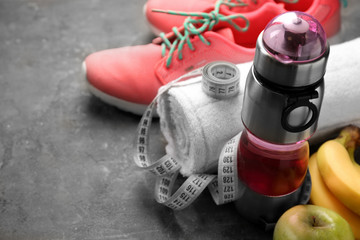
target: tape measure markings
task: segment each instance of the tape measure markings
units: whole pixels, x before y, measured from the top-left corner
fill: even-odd
[[[218,175],[202,174],[194,174],[187,178],[185,181],[174,194],[172,194],[181,166],[175,158],[167,154],[155,161],[151,161],[148,156],[149,148],[149,130],[151,126],[153,115],[159,96],[167,91],[176,83],[186,78],[198,76],[202,71],[203,77],[202,82],[205,93],[213,97],[220,99],[231,97],[238,93],[239,89],[239,71],[235,65],[225,62],[214,62],[207,65],[202,69],[198,69],[183,76],[171,82],[162,88],[150,104],[145,111],[138,126],[136,142],[136,152],[134,160],[138,167],[151,172],[157,176],[155,187],[155,197],[156,201],[169,207],[175,210],[180,210],[185,208],[191,204],[203,191],[207,186],[216,204],[223,204],[237,199],[239,195],[239,189],[237,177],[237,148],[240,137],[240,133],[226,143],[222,150],[219,158]],[[233,80],[237,77],[237,81]]]
[[[238,145],[240,137],[240,133],[226,143],[221,152],[219,159],[218,170],[219,178],[218,180],[219,188],[222,189],[220,196],[219,202],[220,204],[229,202],[233,201],[237,198],[239,193],[237,184],[238,180],[237,173],[237,153]]]
[[[239,133],[225,144],[221,151],[218,163],[218,175],[217,180],[212,182],[208,187],[213,199],[217,205],[225,204],[234,201],[239,198],[244,189],[239,186],[239,182],[237,176],[237,151],[241,133]]]
[[[203,90],[208,96],[213,97],[219,99],[224,99],[232,97],[239,93],[240,83],[239,78],[240,80],[240,73],[238,68],[233,64],[228,62],[219,61],[213,62],[208,64],[204,66],[202,77],[203,78],[202,85]]]
[[[177,161],[171,156],[167,154],[162,157],[153,163],[150,160],[148,156],[149,140],[149,130],[151,126],[153,113],[156,105],[153,101],[148,107],[145,112],[139,124],[138,130],[137,141],[136,147],[137,153],[134,160],[137,165],[145,170],[148,170],[154,174],[158,176],[165,175],[176,171],[181,168]]]
[[[194,200],[198,198],[203,191],[216,176],[217,175],[199,174],[194,174],[187,178],[186,180],[174,194],[170,196],[173,185],[175,182],[177,177],[177,173],[173,175],[168,177],[158,177],[157,179],[155,192],[156,194],[156,200],[160,203],[165,205],[175,210],[180,210],[185,208],[191,204]]]

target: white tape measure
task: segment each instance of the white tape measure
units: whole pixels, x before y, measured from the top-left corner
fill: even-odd
[[[155,197],[158,202],[167,206],[175,210],[183,209],[190,205],[201,193],[207,186],[214,200],[218,205],[230,202],[239,198],[244,189],[240,187],[237,175],[237,150],[240,137],[240,133],[226,143],[222,150],[219,158],[218,175],[202,174],[196,174],[192,175],[182,184],[178,190],[174,193],[173,188],[181,166],[175,158],[167,154],[159,159],[154,161],[149,158],[149,131],[151,124],[154,111],[156,107],[158,97],[162,94],[167,91],[176,83],[187,78],[198,76],[202,74],[202,89],[209,96],[221,99],[232,97],[239,93],[240,74],[238,68],[233,64],[226,62],[213,62],[208,64],[203,68],[191,72],[171,82],[164,87],[162,89],[147,108],[139,123],[136,141],[136,152],[134,158],[135,163],[141,168],[149,171],[157,176],[155,191]]]
[[[219,99],[223,99],[235,96],[239,93],[240,77],[240,73],[238,68],[233,64],[226,62],[222,62],[213,62],[208,64],[204,66],[202,73],[202,88],[205,93],[210,96]]]

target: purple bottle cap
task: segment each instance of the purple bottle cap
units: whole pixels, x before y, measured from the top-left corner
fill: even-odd
[[[326,34],[319,21],[310,15],[303,12],[294,11],[292,12],[287,12],[276,17],[267,25],[263,33],[263,42],[267,51],[278,60],[283,63],[302,62],[307,62],[315,60],[323,55],[327,48]]]

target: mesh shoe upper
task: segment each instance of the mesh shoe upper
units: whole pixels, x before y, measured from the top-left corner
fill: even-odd
[[[216,0],[183,0],[179,1],[175,0],[148,0],[144,8],[144,13],[149,23],[152,27],[154,32],[158,34],[161,32],[168,32],[172,30],[172,27],[176,26],[177,27],[182,25],[185,18],[184,16],[174,15],[170,15],[152,12],[153,9],[158,9],[178,11],[189,12],[210,12],[214,7]],[[232,1],[235,2],[243,2],[242,7],[234,7],[232,10],[233,12],[244,13],[253,11],[261,7],[264,3],[269,2],[275,2],[272,0],[243,0],[241,1]]]
[[[156,95],[159,87],[181,76],[190,71],[200,67],[212,61],[219,60],[224,60],[236,63],[246,62],[252,60],[254,53],[254,49],[242,47],[222,35],[229,34],[230,29],[224,29],[217,32],[209,31],[204,33],[204,37],[212,44],[208,45],[204,44],[197,36],[192,39],[194,50],[184,46],[182,60],[176,57],[174,57],[169,67],[166,66],[167,57],[162,57],[161,52],[161,46],[156,44],[151,44],[119,48],[106,50],[94,53],[88,56],[85,60],[87,72],[86,73],[88,82],[94,87],[103,92],[114,97],[130,102],[142,104],[149,104]],[[176,56],[178,50],[174,53]]]
[[[282,9],[282,12],[287,11],[303,11],[315,17],[323,26],[329,38],[338,32],[340,28],[340,6],[341,4],[339,0],[243,0],[240,2],[244,2],[245,6],[237,7],[232,9],[233,12],[247,13],[248,12],[256,12],[255,10],[259,8],[266,3],[272,2],[277,3],[277,7]],[[170,31],[173,26],[180,26],[184,20],[184,16],[167,16],[151,11],[154,9],[170,9],[176,11],[190,11],[209,12],[216,1],[212,0],[148,0],[144,8],[144,13],[151,27],[156,34]],[[236,0],[232,0],[231,2],[236,2]]]

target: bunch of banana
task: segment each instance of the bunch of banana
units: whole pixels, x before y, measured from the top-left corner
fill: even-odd
[[[360,128],[353,126],[349,126],[344,128],[336,139],[329,140],[322,144],[316,153],[311,156],[309,162],[309,168],[312,180],[312,187],[310,200],[312,204],[328,208],[340,214],[343,218],[347,220],[353,231],[356,239],[360,239],[360,165],[355,162],[354,154],[355,150],[360,144]]]

